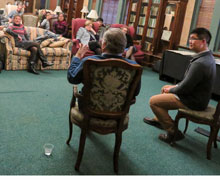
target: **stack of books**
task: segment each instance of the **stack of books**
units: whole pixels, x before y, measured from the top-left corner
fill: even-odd
[[[137,7],[137,3],[133,3],[132,6],[131,11],[135,11],[136,13]]]
[[[140,25],[144,26],[145,25],[145,21],[146,17],[141,17],[140,16],[138,25]]]
[[[160,0],[153,0],[153,3],[158,4],[160,3]]]
[[[145,44],[145,51],[151,51],[152,43],[146,41]]]
[[[135,32],[139,35],[142,35],[143,33],[144,28],[143,27],[139,27],[138,25],[137,30],[137,32]]]
[[[151,9],[151,15],[153,16],[157,16],[159,7],[157,6],[152,6]]]
[[[136,16],[136,15],[131,14],[130,18],[130,22],[135,22]]]
[[[156,24],[156,18],[150,18],[148,24],[149,27],[155,28]]]
[[[140,13],[143,14],[147,14],[147,12],[148,6],[142,6],[141,9]]]

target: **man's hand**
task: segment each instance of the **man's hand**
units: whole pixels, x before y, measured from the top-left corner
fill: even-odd
[[[18,35],[18,36],[19,41],[23,41],[22,40],[21,36]]]
[[[79,46],[79,48],[75,56],[75,57],[79,57],[77,58],[82,59],[83,58],[85,54],[89,49],[88,45],[84,45],[80,43]]]
[[[163,87],[161,91],[162,95],[164,93],[169,93],[170,89],[174,88],[175,87],[177,86],[175,85],[167,85]]]

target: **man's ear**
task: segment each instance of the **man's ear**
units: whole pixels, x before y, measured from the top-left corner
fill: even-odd
[[[106,48],[106,42],[102,41],[102,47],[101,45],[102,52],[104,52]]]
[[[203,39],[202,41],[204,45],[208,46],[208,44],[206,40],[207,39]]]

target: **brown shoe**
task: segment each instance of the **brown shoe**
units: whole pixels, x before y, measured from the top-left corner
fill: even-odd
[[[168,134],[160,134],[158,138],[163,141],[169,144],[170,144],[176,141],[179,141],[185,138],[181,131],[178,130],[177,134],[176,135],[167,133]]]
[[[154,120],[153,118],[145,117],[143,120],[144,122],[148,124],[156,127],[160,129],[164,129],[163,128],[159,122]]]

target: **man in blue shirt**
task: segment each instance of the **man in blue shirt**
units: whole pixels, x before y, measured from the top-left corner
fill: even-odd
[[[72,58],[70,66],[68,70],[67,77],[68,81],[73,84],[77,84],[82,83],[83,77],[83,66],[84,62],[90,58],[94,59],[98,59],[102,60],[110,58],[116,58],[121,59],[131,64],[137,64],[136,62],[122,57],[122,53],[123,53],[126,46],[126,42],[127,42],[125,34],[118,28],[112,28],[108,30],[104,33],[101,49],[102,47],[102,53],[103,54],[99,55],[90,56],[83,58],[85,54],[88,50],[88,45],[80,45],[80,47],[75,56]],[[139,85],[137,89],[136,88],[135,96],[139,95],[140,87],[140,82]]]
[[[17,7],[17,9],[12,11],[8,14],[8,18],[10,23],[12,22],[14,15],[18,15],[22,16],[24,12],[23,8],[25,7],[21,4],[20,3]]]

